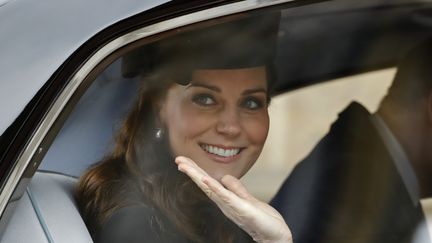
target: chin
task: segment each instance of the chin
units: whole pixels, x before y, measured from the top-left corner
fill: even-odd
[[[221,182],[222,177],[226,175],[230,175],[238,179],[239,179],[242,177],[238,175],[238,173],[229,172],[225,171],[215,171],[217,172],[208,173],[210,176],[220,182]]]
[[[220,172],[216,172],[212,173],[209,173],[210,176],[220,182],[223,176],[227,174],[226,173]]]

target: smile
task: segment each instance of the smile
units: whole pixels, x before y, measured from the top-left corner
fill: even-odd
[[[201,145],[202,149],[211,154],[214,154],[223,157],[232,157],[240,153],[241,149],[242,148],[223,148],[216,146],[207,144],[203,144]]]

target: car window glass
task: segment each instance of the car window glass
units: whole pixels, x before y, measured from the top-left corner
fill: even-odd
[[[100,73],[76,105],[46,155],[40,169],[81,177],[77,190],[78,207],[94,239],[99,242],[123,234],[138,238],[145,234],[157,239],[204,242],[209,239],[219,242],[241,242],[251,240],[249,235],[225,216],[185,174],[179,172],[174,160],[179,154],[191,157],[210,176],[219,180],[227,173],[239,178],[254,196],[275,208],[286,221],[296,242],[430,242],[422,201],[430,197],[428,162],[432,156],[427,152],[432,133],[426,121],[430,115],[430,86],[412,83],[429,76],[423,71],[427,64],[421,54],[430,51],[416,50],[430,34],[430,26],[418,20],[430,16],[426,10],[431,3],[377,2],[350,6],[341,0],[294,7],[290,5],[209,21],[171,31],[149,40],[138,41]],[[209,218],[213,225],[201,219]]]
[[[337,119],[338,113],[355,100],[363,105],[371,112],[376,111],[379,103],[385,94],[392,81],[396,70],[393,68],[346,77],[279,95],[273,98],[272,103],[269,109],[271,120],[270,132],[264,149],[259,160],[256,164],[243,179],[253,193],[264,200],[269,201],[280,187],[292,170],[313,148],[329,130],[331,124]]]

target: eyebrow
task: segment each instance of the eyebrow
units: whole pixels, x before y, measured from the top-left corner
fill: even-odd
[[[216,86],[206,84],[199,82],[193,82],[195,83],[190,83],[188,87],[186,88],[195,87],[200,87],[209,89],[220,93],[222,92],[220,88]],[[257,88],[253,89],[248,89],[242,92],[242,95],[247,95],[255,93],[261,93],[259,92],[266,93],[267,93],[267,90],[264,88]]]
[[[209,89],[217,92],[221,92],[221,89],[219,87],[206,84],[199,82],[193,82],[195,83],[190,83],[188,87],[186,88],[195,87],[200,87]]]
[[[255,93],[261,93],[259,92],[266,93],[267,93],[267,90],[263,88],[258,88],[254,89],[249,89],[242,92],[242,95],[247,95]]]

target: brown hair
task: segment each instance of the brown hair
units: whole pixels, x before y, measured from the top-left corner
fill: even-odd
[[[168,142],[166,138],[159,141],[154,138],[158,113],[157,102],[164,97],[172,82],[160,82],[176,76],[170,75],[166,70],[146,79],[141,88],[139,98],[125,119],[116,136],[114,150],[103,159],[92,167],[80,178],[76,191],[76,198],[83,217],[93,237],[107,219],[120,208],[133,205],[144,205],[156,208],[168,218],[185,237],[195,242],[208,242],[209,238],[213,242],[228,242],[233,240],[234,230],[238,230],[216,207],[194,183],[189,178],[178,171],[171,154]],[[210,229],[209,221],[202,218],[212,217]]]

